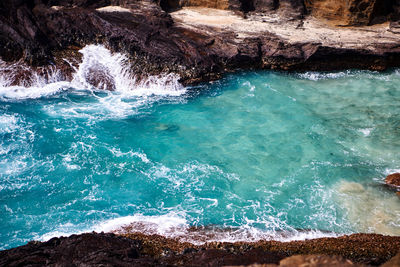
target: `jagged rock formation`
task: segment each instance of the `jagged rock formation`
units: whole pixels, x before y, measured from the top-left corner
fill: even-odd
[[[400,65],[400,29],[395,19],[399,10],[397,0],[386,2],[389,10],[378,8],[381,0],[367,1],[369,5],[347,9],[338,15],[344,17],[351,13],[350,19],[341,19],[348,24],[368,24],[379,14],[384,14],[386,19],[392,19],[391,24],[345,28],[340,28],[321,22],[317,17],[325,17],[330,8],[329,0],[303,2],[303,0],[99,0],[2,0],[0,6],[0,57],[3,61],[10,62],[21,60],[32,66],[56,65],[68,77],[72,67],[63,59],[70,61],[79,60],[78,49],[87,44],[102,43],[114,51],[123,52],[129,55],[133,72],[144,75],[171,72],[180,74],[182,84],[187,84],[219,78],[224,72],[244,68],[254,68],[296,70],[327,70],[349,68],[359,68],[379,70]],[[336,7],[340,6],[341,1],[335,1]],[[307,15],[307,6],[312,15]],[[219,9],[208,9],[203,7],[213,7]]]

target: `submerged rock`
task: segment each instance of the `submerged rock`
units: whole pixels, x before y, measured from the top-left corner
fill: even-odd
[[[385,180],[385,183],[390,186],[395,188],[400,189],[400,173],[395,173],[388,175]]]

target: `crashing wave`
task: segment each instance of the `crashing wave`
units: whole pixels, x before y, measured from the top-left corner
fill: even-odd
[[[150,76],[145,79],[139,79],[131,73],[127,57],[120,53],[113,53],[101,45],[88,45],[79,51],[82,55],[82,62],[76,67],[71,64],[74,71],[69,79],[62,75],[61,71],[52,66],[44,68],[39,68],[34,70],[21,62],[9,64],[0,60],[0,98],[3,100],[18,99],[34,99],[54,95],[66,90],[74,89],[85,90],[102,90],[113,91],[126,96],[172,95],[177,96],[184,94],[185,90],[182,85],[178,82],[179,76],[173,73],[156,76]]]
[[[158,216],[152,216],[136,215],[121,217],[104,221],[89,229],[82,231],[75,231],[69,228],[74,225],[64,225],[66,229],[45,234],[38,238],[42,241],[46,241],[54,237],[65,236],[93,231],[98,232],[111,232],[124,235],[125,234],[140,233],[150,235],[160,235],[169,238],[198,245],[210,242],[254,242],[262,240],[272,240],[286,242],[319,238],[326,237],[338,237],[338,234],[331,232],[316,230],[299,230],[293,229],[289,231],[265,231],[248,225],[244,225],[239,227],[221,227],[212,225],[199,227],[190,226],[183,214],[172,212],[167,214]]]

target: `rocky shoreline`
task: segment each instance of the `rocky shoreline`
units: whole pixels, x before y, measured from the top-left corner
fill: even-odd
[[[400,66],[400,30],[398,21],[400,4],[395,1],[350,1],[354,6],[344,8],[342,1],[264,0],[241,0],[207,1],[191,0],[184,1],[162,0],[158,1],[146,0],[46,0],[30,1],[4,0],[0,4],[0,58],[8,64],[18,62],[26,64],[34,71],[47,66],[54,66],[62,72],[66,80],[70,79],[74,64],[79,61],[80,55],[78,50],[88,44],[103,44],[113,51],[125,53],[129,58],[132,72],[139,77],[167,73],[176,73],[181,77],[180,82],[185,85],[218,79],[223,73],[243,69],[314,70],[333,70],[353,68],[379,70]],[[21,72],[14,78],[14,84],[18,84],[29,74]]]
[[[46,265],[57,266],[247,266],[253,264],[260,264],[252,266],[375,266],[382,265],[386,267],[393,266],[399,266],[400,254],[395,257],[400,250],[400,237],[388,236],[373,234],[356,234],[334,238],[323,238],[300,241],[285,242],[271,241],[225,243],[215,242],[197,246],[189,243],[184,243],[157,235],[147,235],[139,233],[129,233],[122,236],[109,233],[89,233],[67,237],[54,238],[46,242],[33,241],[23,246],[0,252],[0,266],[42,266]]]
[[[13,79],[12,85],[24,84],[32,72],[39,72],[48,67],[59,69],[65,80],[71,79],[72,70],[81,60],[79,49],[89,44],[103,44],[112,51],[127,54],[132,73],[140,77],[170,73],[175,73],[180,76],[180,82],[185,85],[219,79],[224,73],[241,69],[312,70],[339,70],[352,68],[378,70],[400,66],[400,1],[396,1],[270,0],[203,0],[97,0],[1,0],[0,5],[0,63],[10,67],[0,68],[0,72],[6,72],[15,66],[24,66]],[[372,234],[358,234],[336,238],[325,238],[284,243],[276,241],[261,241],[254,243],[211,243],[199,246],[155,235],[149,236],[138,233],[129,233],[122,235],[93,233],[51,239],[47,242],[31,242],[24,246],[0,252],[0,266],[37,266],[48,265],[71,266],[79,265],[124,266],[210,266],[264,264],[271,266],[295,266],[308,263],[312,266],[348,266],[381,265],[388,261],[400,251],[400,237],[385,236]],[[385,266],[399,266],[399,256]],[[287,258],[298,254],[315,256],[297,258]]]

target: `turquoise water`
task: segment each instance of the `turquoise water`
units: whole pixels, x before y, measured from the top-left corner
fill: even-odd
[[[173,235],[191,226],[232,229],[223,238],[232,240],[283,237],[278,234],[297,237],[303,228],[322,234],[336,233],[371,232],[400,235],[400,218],[399,199],[382,185],[385,175],[400,169],[400,75],[398,71],[379,73],[364,71],[349,71],[336,73],[287,74],[276,72],[247,72],[232,74],[217,82],[162,95],[142,94],[128,94],[119,91],[109,92],[66,87],[53,94],[35,97],[2,87],[0,110],[0,248],[4,249],[24,244],[29,240],[93,230],[108,230],[121,223],[142,222],[141,229]]]

